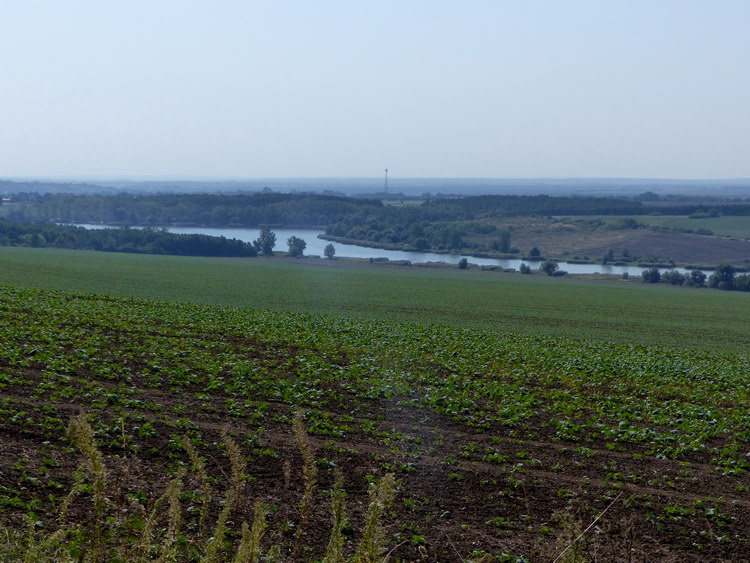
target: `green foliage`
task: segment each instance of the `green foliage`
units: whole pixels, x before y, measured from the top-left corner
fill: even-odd
[[[482,420],[521,426],[545,410],[558,433],[566,440],[578,441],[584,436],[649,443],[664,452],[688,451],[693,447],[711,448],[710,436],[731,435],[743,427],[745,412],[734,408],[727,394],[736,391],[740,376],[750,370],[748,354],[705,349],[667,348],[582,339],[406,324],[239,309],[170,304],[5,288],[0,295],[4,362],[17,366],[34,365],[55,375],[38,390],[42,399],[107,396],[109,404],[139,408],[126,388],[102,386],[110,370],[116,367],[118,380],[152,385],[154,372],[165,386],[180,390],[199,385],[204,391],[221,382],[221,391],[234,401],[248,401],[255,411],[263,406],[251,399],[280,401],[306,408],[312,421],[321,407],[336,398],[338,384],[367,397],[423,390],[417,403],[436,412],[473,425]],[[91,475],[103,475],[90,435],[70,430],[87,457]],[[48,428],[43,419],[5,413],[5,420],[22,422],[44,435],[59,430],[59,422]],[[302,430],[295,426],[306,469],[305,483],[314,483],[315,465]],[[271,347],[266,358],[253,359],[243,342],[233,342],[232,335],[265,342]],[[245,473],[231,439],[223,438],[233,464],[235,498],[241,494],[240,476]],[[131,372],[112,356],[121,358],[158,357],[158,364]],[[579,378],[584,373],[586,386],[558,397],[553,382]],[[99,427],[99,437],[120,438],[124,421]],[[132,335],[103,350],[99,347],[110,330]],[[327,425],[343,436],[350,430],[346,420],[328,417]],[[199,457],[186,446],[192,464],[199,475],[204,471]],[[278,365],[287,365],[291,376],[281,379],[273,376]],[[489,368],[509,373],[495,380],[482,377]],[[592,413],[585,422],[569,414],[579,410]],[[351,359],[343,366],[337,357],[343,349]],[[322,376],[334,386],[327,391],[319,387]],[[655,407],[654,398],[663,394],[671,398]],[[401,365],[410,367],[400,379],[394,378]],[[94,492],[102,490],[103,482],[94,482]],[[637,412],[638,425],[629,424]],[[302,346],[292,357],[290,349]]]
[[[689,275],[689,277],[687,281],[688,285],[696,287],[704,287],[706,282],[707,277],[706,274],[699,270],[692,270]]]
[[[497,250],[504,253],[507,253],[511,251],[511,232],[506,229],[499,232],[500,237],[497,244]]]
[[[14,198],[22,204],[13,208],[9,218],[21,221],[37,220],[67,222],[141,225],[146,226],[161,226],[179,223],[213,227],[232,225],[251,227],[283,223],[309,227],[332,224],[344,217],[363,211],[377,212],[383,208],[382,202],[373,200],[324,195],[267,193],[235,195],[201,194],[139,195],[47,195],[31,194],[19,195]]]
[[[545,272],[548,276],[552,276],[555,272],[559,270],[559,264],[555,261],[550,260],[546,260],[541,262],[539,267],[540,271]]]
[[[620,342],[669,345],[717,349],[745,349],[750,302],[731,292],[709,291],[699,299],[685,299],[684,291],[654,291],[650,286],[570,278],[551,281],[543,277],[470,271],[458,278],[449,270],[378,268],[339,268],[254,261],[172,257],[0,247],[0,283],[24,287],[57,288],[80,293],[91,293],[239,307],[260,307],[271,310],[330,314],[335,316],[416,322],[500,331],[605,339]],[[679,318],[665,312],[681,311]]]
[[[661,274],[660,279],[661,283],[667,283],[673,285],[683,285],[689,276],[684,275],[679,272],[675,270],[671,270]]]
[[[266,227],[260,230],[259,237],[252,243],[257,253],[264,256],[274,256],[273,249],[276,243],[276,235]]]
[[[725,290],[731,290],[735,289],[735,280],[736,270],[732,265],[726,264],[721,264],[712,274],[709,278],[708,283],[710,287]]]
[[[335,257],[336,252],[335,247],[332,243],[328,243],[324,249],[324,256],[328,259],[333,260]]]
[[[332,481],[318,463],[307,434],[314,424],[343,438],[326,444],[326,457],[365,434],[369,449],[379,442],[395,452],[377,460],[403,470],[403,480],[421,478],[425,457],[412,465],[411,453],[437,455],[449,465],[441,470],[446,488],[457,489],[462,497],[485,461],[497,481],[486,486],[498,508],[474,521],[479,539],[509,531],[524,534],[524,520],[535,495],[544,494],[536,470],[547,479],[561,469],[530,453],[535,441],[544,439],[556,453],[578,451],[555,459],[587,464],[586,473],[608,460],[616,465],[605,469],[610,486],[672,487],[652,480],[651,468],[667,467],[659,476],[676,482],[682,460],[691,469],[709,465],[712,480],[726,479],[727,491],[746,485],[750,356],[742,345],[735,352],[712,347],[661,346],[575,336],[496,331],[381,320],[138,300],[4,287],[0,289],[0,360],[11,397],[0,402],[2,425],[17,436],[28,435],[50,443],[65,430],[61,420],[74,408],[90,412],[74,435],[85,460],[82,479],[71,480],[75,494],[61,501],[35,500],[28,460],[20,459],[12,469],[24,488],[1,490],[7,501],[2,514],[36,511],[32,553],[66,550],[76,559],[118,557],[128,559],[230,560],[240,549],[249,558],[273,551],[288,560],[299,532],[299,559],[323,557],[326,537],[315,554],[305,550],[313,530],[332,530],[329,561],[355,551],[360,560],[381,559],[391,537],[382,530],[402,503],[387,508],[396,485],[391,475],[373,486],[368,510],[361,495],[353,513],[362,524],[351,538],[346,532],[342,485],[333,484],[331,521],[302,524],[304,513],[321,518],[314,472],[321,471],[320,483]],[[282,519],[242,497],[250,478],[244,460],[266,464],[285,454],[264,443],[259,425],[272,420],[287,422],[292,412],[305,413],[310,427],[303,429],[301,413],[294,429],[303,456],[294,473],[304,475],[297,487],[300,503],[290,503]],[[154,449],[149,461],[170,471],[158,491],[131,490],[132,506],[110,504],[123,496],[108,492],[118,483],[104,467],[136,467],[131,460],[145,444]],[[596,307],[611,314],[612,302],[625,295],[684,294],[680,291],[648,291],[638,284],[618,294],[614,283],[599,303],[592,284],[566,297],[564,292],[544,293],[544,288],[567,284],[566,279],[552,282],[545,277],[527,279],[541,298],[575,299],[579,309]],[[450,420],[451,436],[466,439],[437,453],[438,439],[418,450],[417,420],[433,421]],[[210,471],[197,451],[202,437],[188,416],[212,430],[215,442],[222,423],[233,423],[237,438],[222,438],[224,458],[209,443],[199,446],[221,462]],[[739,538],[743,528],[732,520],[740,509],[726,504],[695,513]],[[403,549],[427,548],[426,556],[437,559],[429,524],[405,531]],[[744,295],[703,291],[709,303],[730,303],[745,323]],[[550,501],[562,505],[586,493],[566,476],[565,488]],[[631,453],[653,461],[648,473],[632,476],[626,466]],[[392,426],[383,405],[415,413],[408,425]],[[71,515],[94,514],[97,498],[103,498],[99,533],[93,521],[71,520]],[[402,505],[420,520],[428,500],[414,500]],[[485,277],[495,299],[500,299],[499,277]],[[650,301],[639,303],[645,316],[649,307],[663,307],[676,301]],[[480,447],[473,436],[493,435],[492,447]],[[652,512],[666,519],[680,515],[659,505]],[[249,486],[256,499],[279,493]],[[470,285],[474,274],[446,274]],[[710,324],[700,324],[699,337],[710,337]],[[118,455],[106,463],[96,448]],[[148,423],[158,430],[155,435],[138,432]],[[175,413],[175,399],[193,406]],[[100,495],[97,474],[102,474],[106,494]],[[254,504],[253,523],[241,526]],[[694,484],[687,478],[675,499]],[[271,479],[283,480],[278,463]],[[290,437],[287,428],[279,439],[282,444]]]
[[[235,239],[198,234],[174,234],[162,229],[147,228],[141,229],[133,229],[125,227],[117,229],[90,229],[68,225],[59,225],[52,223],[29,223],[11,222],[0,218],[0,246],[27,246],[37,248],[43,247],[151,254],[164,254],[190,256],[253,257],[257,254],[252,244]]]
[[[659,283],[661,280],[661,274],[658,268],[652,267],[642,272],[642,279],[644,283]]]
[[[301,257],[304,255],[304,251],[307,245],[305,241],[299,237],[293,236],[287,240],[288,252],[289,256],[296,257]]]
[[[385,511],[393,501],[398,487],[393,473],[388,473],[376,484],[371,482],[370,489],[370,500],[361,541],[352,559],[352,563],[376,563],[382,561],[387,549],[387,542],[381,521]]]

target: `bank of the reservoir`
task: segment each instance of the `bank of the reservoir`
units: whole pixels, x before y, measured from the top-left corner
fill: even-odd
[[[443,252],[424,252],[413,250],[400,250],[355,244],[347,240],[327,235],[322,229],[303,229],[275,228],[271,230],[276,234],[276,251],[286,251],[286,241],[293,236],[301,238],[307,243],[305,254],[323,256],[325,247],[329,244],[333,244],[336,251],[336,256],[342,258],[374,259],[383,258],[393,261],[408,261],[414,264],[421,263],[443,263],[456,265],[465,257],[471,264],[518,270],[522,264],[528,264],[533,269],[538,269],[539,262],[514,258],[495,258]],[[251,242],[259,238],[260,228],[169,226],[164,228],[169,232],[177,234],[199,234],[236,239],[246,242]],[[561,262],[560,268],[571,274],[594,274],[639,276],[644,271],[644,266],[629,265],[569,263]],[[81,227],[99,229],[120,228],[116,226],[100,224],[76,224]],[[690,271],[683,268],[674,268],[660,267],[660,271],[675,270],[684,273]]]

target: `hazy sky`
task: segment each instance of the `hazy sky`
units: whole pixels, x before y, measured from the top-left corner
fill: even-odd
[[[393,177],[660,177],[705,178],[750,177],[750,0],[722,0],[493,0],[303,0],[149,0],[27,0],[3,3],[0,36],[0,177],[19,176],[280,177],[381,176],[386,166]]]

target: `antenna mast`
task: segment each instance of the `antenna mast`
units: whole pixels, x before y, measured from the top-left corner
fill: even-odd
[[[388,194],[388,170],[386,167],[385,172],[385,193]]]

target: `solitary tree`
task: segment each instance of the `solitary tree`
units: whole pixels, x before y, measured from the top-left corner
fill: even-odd
[[[537,258],[541,256],[541,252],[536,246],[532,248],[529,253],[529,257],[533,258]]]
[[[502,230],[499,234],[498,246],[498,250],[505,253],[509,252],[511,247],[511,232],[508,230]]]
[[[273,249],[276,243],[276,235],[267,228],[261,229],[259,238],[254,241],[253,244],[258,254],[265,256],[274,256]]]
[[[552,260],[546,260],[540,263],[540,270],[544,272],[549,276],[551,276],[557,271],[559,267],[558,263]]]
[[[335,258],[335,255],[336,251],[334,245],[330,242],[324,249],[324,254],[326,258],[331,259],[331,260]]]
[[[289,256],[296,257],[302,257],[306,246],[306,242],[302,239],[296,236],[292,236],[287,240],[288,248],[288,252]]]
[[[467,269],[468,267],[468,261],[466,257],[462,257],[459,261],[458,264],[458,268],[461,269]]]

